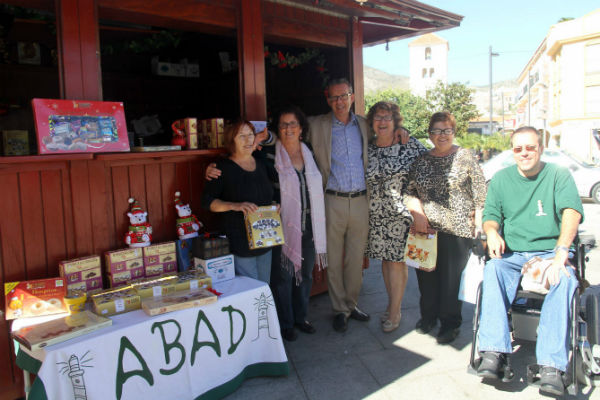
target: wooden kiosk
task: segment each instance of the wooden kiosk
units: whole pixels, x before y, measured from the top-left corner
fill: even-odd
[[[32,97],[124,101],[127,120],[158,112],[166,121],[188,116],[232,118],[241,115],[251,120],[266,120],[270,109],[281,99],[296,103],[310,115],[328,111],[322,91],[326,77],[348,76],[353,82],[356,94],[355,111],[361,115],[364,109],[362,47],[458,26],[463,17],[411,0],[0,0],[0,106],[0,129],[29,129],[31,154],[35,148],[32,117],[28,104]],[[123,247],[122,238],[127,229],[127,198],[132,195],[147,209],[155,232],[154,243],[174,239],[175,211],[172,204],[174,192],[178,190],[203,222],[210,224],[212,218],[199,210],[205,166],[223,152],[218,149],[153,153],[121,153],[17,156],[0,158],[0,279],[4,282],[58,276],[58,261]],[[161,36],[169,36],[173,31],[186,32],[172,40],[192,49],[188,59],[200,65],[200,75],[194,79],[153,76],[146,67],[151,54],[131,54],[123,44],[144,43],[148,37],[159,58],[185,58],[173,50],[162,54],[157,43]],[[23,375],[14,363],[14,350],[9,335],[9,325],[3,317],[4,303],[0,300],[0,364],[6,366],[0,373],[0,399],[14,399],[23,395]],[[308,48],[317,50],[321,64],[316,68],[283,66],[286,52],[297,54]],[[41,46],[40,63],[26,64],[19,62],[10,46],[14,42],[34,42]],[[7,11],[24,8],[34,10],[46,18],[30,20],[27,15],[8,15]],[[226,74],[218,63],[208,64],[225,52],[233,67]],[[284,59],[272,64],[269,52],[281,52]],[[323,275],[316,275],[315,290],[323,283]],[[2,57],[2,42],[8,45]]]

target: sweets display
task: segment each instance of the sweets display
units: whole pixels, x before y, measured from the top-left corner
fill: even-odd
[[[72,315],[19,329],[11,334],[13,338],[30,350],[38,350],[52,344],[60,343],[65,341],[91,332],[112,325],[112,320],[101,316],[96,315],[89,311],[84,312]]]
[[[96,293],[103,289],[102,279],[101,262],[100,257],[98,255],[61,261],[59,264],[59,275],[65,279],[67,286],[67,291],[75,290],[76,291],[84,291],[88,293]]]
[[[159,276],[165,273],[176,272],[177,270],[177,263],[176,246],[175,242],[165,242],[167,243],[156,244],[143,248],[143,264],[145,268],[145,276],[150,277]]]
[[[126,284],[129,280],[141,278],[145,276],[145,270],[144,265],[143,252],[141,248],[130,248],[126,249],[111,251],[105,253],[105,265],[106,269],[109,274],[109,281],[112,287]],[[133,270],[135,272],[129,272]]]
[[[281,218],[276,206],[260,206],[255,212],[244,215],[245,225],[250,249],[265,248],[284,244],[284,238],[281,223]]]
[[[167,277],[153,278],[146,278],[132,283],[131,286],[142,299],[152,297],[158,297],[175,292],[175,284],[177,277],[175,276],[165,276]]]
[[[227,237],[222,235],[211,235],[207,234],[202,237],[194,238],[192,242],[192,253],[194,257],[205,259],[209,259],[222,256],[229,254],[229,241]]]
[[[217,301],[217,296],[206,289],[200,288],[201,289],[176,292],[165,296],[148,298],[142,301],[142,308],[148,315],[152,316],[162,314],[173,311],[185,309],[213,303]]]
[[[96,314],[104,316],[109,316],[123,313],[135,310],[140,309],[141,305],[141,301],[140,297],[137,293],[131,286],[127,286],[127,287],[105,291],[92,296],[93,309]]]
[[[210,119],[200,120],[200,125],[203,138],[203,142],[204,148],[219,148],[224,146],[224,122],[223,118],[214,118]]]
[[[24,317],[29,317],[54,314],[67,312],[67,308],[63,301],[66,294],[66,286],[63,278],[50,278],[46,279],[16,282],[8,282],[4,284],[5,294],[6,313],[5,317],[7,320]]]

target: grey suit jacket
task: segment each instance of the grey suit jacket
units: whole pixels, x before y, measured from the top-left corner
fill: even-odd
[[[331,166],[332,134],[333,112],[308,118],[310,127],[307,139],[312,146],[316,162],[323,179],[323,187],[325,188],[330,174]],[[371,130],[369,129],[365,118],[361,116],[356,115],[362,138],[363,146],[362,152],[364,169],[366,170],[367,166],[368,155],[367,146],[372,135]]]

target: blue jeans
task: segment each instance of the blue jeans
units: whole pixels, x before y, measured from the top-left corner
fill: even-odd
[[[515,297],[519,284],[523,264],[534,256],[538,256],[545,259],[554,257],[554,251],[540,251],[536,252],[505,252],[501,259],[492,259],[488,261],[484,269],[482,304],[479,333],[479,351],[494,351],[504,353],[511,353],[512,349],[507,312]],[[568,346],[571,309],[571,299],[578,286],[578,282],[574,271],[569,268],[570,278],[560,273],[560,282],[556,285],[551,286],[549,292],[544,299],[537,331],[536,356],[538,365],[553,367],[562,371],[566,371],[568,364]]]
[[[234,255],[235,270],[236,274],[252,278],[265,282],[269,285],[271,270],[271,256],[272,252],[270,249],[268,252],[259,256],[251,257],[243,257]]]

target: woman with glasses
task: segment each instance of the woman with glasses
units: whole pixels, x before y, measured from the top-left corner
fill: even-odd
[[[417,277],[421,295],[420,302],[421,317],[416,326],[417,331],[424,334],[432,330],[440,319],[441,326],[437,336],[437,342],[441,344],[451,343],[458,335],[462,321],[461,312],[462,302],[458,300],[458,293],[462,272],[468,260],[476,233],[481,232],[481,219],[486,193],[486,188],[484,176],[475,158],[469,150],[461,148],[453,143],[456,125],[454,116],[447,112],[437,112],[431,117],[429,127],[429,137],[435,147],[418,158],[411,167],[409,178],[407,204],[414,218],[413,230],[417,233],[433,233],[437,231],[437,262],[435,270],[428,272],[417,270]]]
[[[216,166],[220,171],[220,176],[205,183],[202,200],[202,206],[212,212],[223,213],[221,220],[221,227],[229,239],[231,253],[234,255],[235,269],[237,275],[246,276],[269,283],[271,268],[271,248],[250,249],[247,238],[244,223],[244,215],[256,211],[258,207],[272,204],[273,194],[273,188],[267,169],[263,163],[259,162],[253,157],[255,133],[254,127],[249,121],[240,120],[227,127],[224,137],[225,146],[229,151],[229,157],[216,162]]]
[[[281,214],[285,243],[281,248],[274,251],[272,283],[283,338],[289,341],[295,340],[297,336],[294,326],[305,333],[311,334],[316,332],[315,328],[306,320],[309,298],[312,286],[312,271],[316,261],[321,268],[327,267],[327,247],[325,227],[325,214],[322,178],[311,152],[303,140],[309,128],[308,122],[301,110],[294,106],[289,106],[282,109],[274,120],[274,125],[277,129],[277,141],[275,145],[275,162],[279,183],[281,202]]]
[[[402,201],[402,196],[408,180],[409,167],[418,156],[427,150],[417,139],[410,137],[407,143],[403,144],[399,133],[403,119],[399,112],[399,107],[391,102],[383,101],[371,106],[366,119],[376,135],[368,147],[368,164],[366,174],[366,179],[369,195],[369,233],[366,253],[368,257],[382,260],[382,273],[388,296],[388,304],[381,318],[383,332],[389,333],[398,328],[401,318],[401,305],[408,277],[407,265],[403,262],[407,236],[412,222],[411,214]]]

